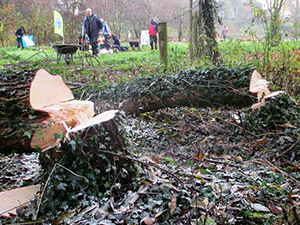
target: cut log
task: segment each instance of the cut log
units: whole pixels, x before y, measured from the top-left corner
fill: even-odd
[[[15,151],[18,152],[32,152],[33,150],[30,145],[32,135],[36,127],[40,127],[44,126],[43,121],[49,117],[48,113],[33,110],[29,103],[29,92],[30,86],[35,74],[35,70],[25,70],[23,71],[3,71],[0,80],[0,152],[9,154]]]
[[[247,107],[251,105],[255,102],[255,97],[249,92],[250,76],[254,69],[250,67],[236,68],[219,67],[221,68],[210,68],[197,71],[189,70],[181,72],[177,74],[142,77],[125,84],[101,92],[97,94],[94,101],[97,106],[102,105],[116,105],[126,112],[134,114],[169,107],[191,106],[198,107],[217,107],[228,106],[238,108]]]
[[[16,98],[2,99],[5,103],[1,111],[4,116],[5,116],[0,128],[1,135],[0,144],[0,151],[9,153],[15,150],[23,152],[29,152],[38,148],[43,150],[56,144],[56,140],[55,135],[66,134],[65,126],[75,127],[88,120],[94,116],[94,102],[73,100],[74,97],[71,91],[66,85],[60,76],[56,75],[53,76],[43,69],[39,69],[35,74],[33,79],[25,79],[21,86],[26,87],[24,92],[20,94],[22,97]],[[4,88],[11,92],[11,85],[18,82],[18,77],[16,82],[13,78]],[[5,92],[6,97],[10,94]],[[31,115],[27,113],[25,112],[31,112]],[[28,116],[31,121],[26,118]],[[35,115],[42,115],[38,117]]]
[[[154,110],[167,107],[188,106],[222,106],[243,107],[252,105],[256,100],[249,92],[250,76],[253,71],[252,67],[234,68],[221,67],[212,69],[204,69],[200,71],[187,70],[173,75],[165,75],[149,77],[143,77],[111,90],[106,90],[98,95],[93,101],[97,107],[97,111],[104,111],[114,106],[121,106],[120,109],[128,113],[136,113]],[[39,82],[35,85],[38,89],[37,93],[43,93],[30,95],[30,99],[34,102],[33,107],[41,112],[32,110],[29,104],[29,88],[34,76],[34,71],[23,71],[23,73],[13,73],[1,77],[0,84],[1,91],[0,104],[1,117],[0,128],[0,152],[10,153],[14,150],[18,152],[30,152],[35,150],[35,147],[40,145],[41,149],[45,148],[48,141],[47,137],[44,138],[46,143],[42,144],[38,143],[41,139],[41,134],[48,133],[50,119],[59,120],[58,130],[62,129],[62,120],[69,126],[73,127],[92,117],[93,111],[90,103],[84,106],[75,100],[71,103],[57,103],[63,101],[74,99],[70,91],[63,91],[57,87],[49,91],[46,90],[49,85],[45,85],[45,83],[57,85],[58,77],[53,76],[42,70]],[[46,76],[50,77],[51,82],[42,81]],[[49,100],[41,99],[41,95],[52,98]],[[104,109],[103,104],[108,102],[109,107]],[[61,98],[59,101],[52,101],[57,96]],[[67,93],[60,96],[62,91]],[[53,126],[51,132],[55,132]],[[31,145],[32,138],[34,141]],[[51,144],[56,144],[55,141]]]

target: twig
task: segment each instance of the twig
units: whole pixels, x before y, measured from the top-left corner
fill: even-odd
[[[122,155],[115,153],[107,151],[101,150],[99,150],[99,152],[103,152],[104,153],[113,155],[119,157],[131,160],[141,164],[149,166],[147,165],[149,165],[157,168],[163,171],[173,177],[178,181],[183,184],[185,183],[179,178],[175,175],[169,171],[151,162],[144,162],[134,158],[128,156]]]
[[[47,187],[51,177],[52,177],[52,175],[54,172],[56,168],[57,164],[55,164],[52,169],[48,177],[42,192],[40,196],[40,199],[38,201],[38,205],[35,215],[33,215],[33,220],[35,221],[37,218],[39,210],[42,200],[44,194],[46,190],[46,186]]]
[[[81,175],[79,175],[75,173],[69,169],[58,163],[57,162],[57,166],[61,167],[69,172],[75,176],[81,178],[85,179],[88,183],[89,182],[88,178],[85,177]]]
[[[50,173],[43,189],[43,191],[40,196],[40,198],[38,202],[38,205],[35,215],[33,215],[33,220],[36,220],[38,215],[39,210],[42,200],[43,197],[49,182],[54,172],[57,167],[58,166],[66,170],[75,176],[81,178],[85,179],[88,183],[89,181],[86,177],[79,175],[75,173],[69,169],[58,163],[56,163],[53,167]]]
[[[255,138],[259,138],[259,136],[255,134],[254,134],[240,126],[236,124],[225,120],[219,117],[215,118],[224,122],[234,126],[251,135],[252,136],[257,137]]]
[[[276,159],[280,158],[281,157],[291,150],[299,143],[300,139],[298,139],[290,148],[285,151],[275,158]]]
[[[264,161],[260,160],[257,160],[257,162],[264,164],[266,163],[271,166],[279,172],[288,178],[295,182],[296,186],[299,188],[300,188],[300,184],[299,183],[296,179],[285,172],[273,164],[267,160],[265,159]]]

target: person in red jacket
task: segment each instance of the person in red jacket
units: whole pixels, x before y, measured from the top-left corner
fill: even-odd
[[[155,49],[153,48],[155,47],[156,50],[157,48],[157,37],[158,29],[158,25],[155,21],[154,19],[151,19],[150,23],[151,21],[151,23],[149,27],[150,42],[151,50]],[[154,46],[153,45],[154,43]]]

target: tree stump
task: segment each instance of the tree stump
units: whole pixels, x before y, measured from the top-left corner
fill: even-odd
[[[115,194],[117,198],[119,192],[129,187],[136,174],[136,169],[134,163],[125,157],[129,154],[126,148],[126,133],[122,125],[122,115],[118,114],[115,118],[96,126],[84,130],[75,135],[71,135],[71,140],[62,143],[60,149],[52,149],[47,151],[41,155],[41,164],[46,172],[43,183],[46,185],[46,192],[44,196],[41,209],[43,213],[47,213],[52,212],[54,216],[58,211],[63,210],[62,202],[67,202],[69,208],[78,206],[79,202],[88,196],[98,197],[108,190]]]

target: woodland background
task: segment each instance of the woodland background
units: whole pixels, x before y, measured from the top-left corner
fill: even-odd
[[[24,26],[29,34],[33,34],[37,45],[47,45],[51,42],[57,42],[62,41],[60,37],[55,35],[53,31],[53,10],[55,9],[61,12],[64,19],[64,33],[66,43],[74,43],[81,32],[82,23],[85,15],[85,9],[88,7],[92,8],[94,13],[99,17],[107,21],[111,28],[113,33],[117,34],[123,41],[127,41],[129,31],[132,37],[138,39],[142,30],[148,29],[150,19],[154,18],[158,21],[167,21],[169,29],[169,39],[176,41],[187,41],[189,33],[189,1],[185,0],[115,0],[113,1],[107,0],[3,0],[0,3],[0,47],[15,45],[15,37],[14,33],[19,26]],[[257,12],[249,4],[252,2],[259,5],[264,2],[251,1],[245,0],[221,0],[217,2],[218,17],[217,31],[220,38],[222,24],[226,24],[229,28],[229,38],[247,40],[251,36],[249,32],[254,32],[258,37],[263,35],[263,26],[261,26],[261,21],[253,19]],[[299,18],[300,0],[287,0],[282,10],[281,17],[281,25],[286,37],[284,38],[299,38]],[[265,3],[270,2],[266,0]]]

